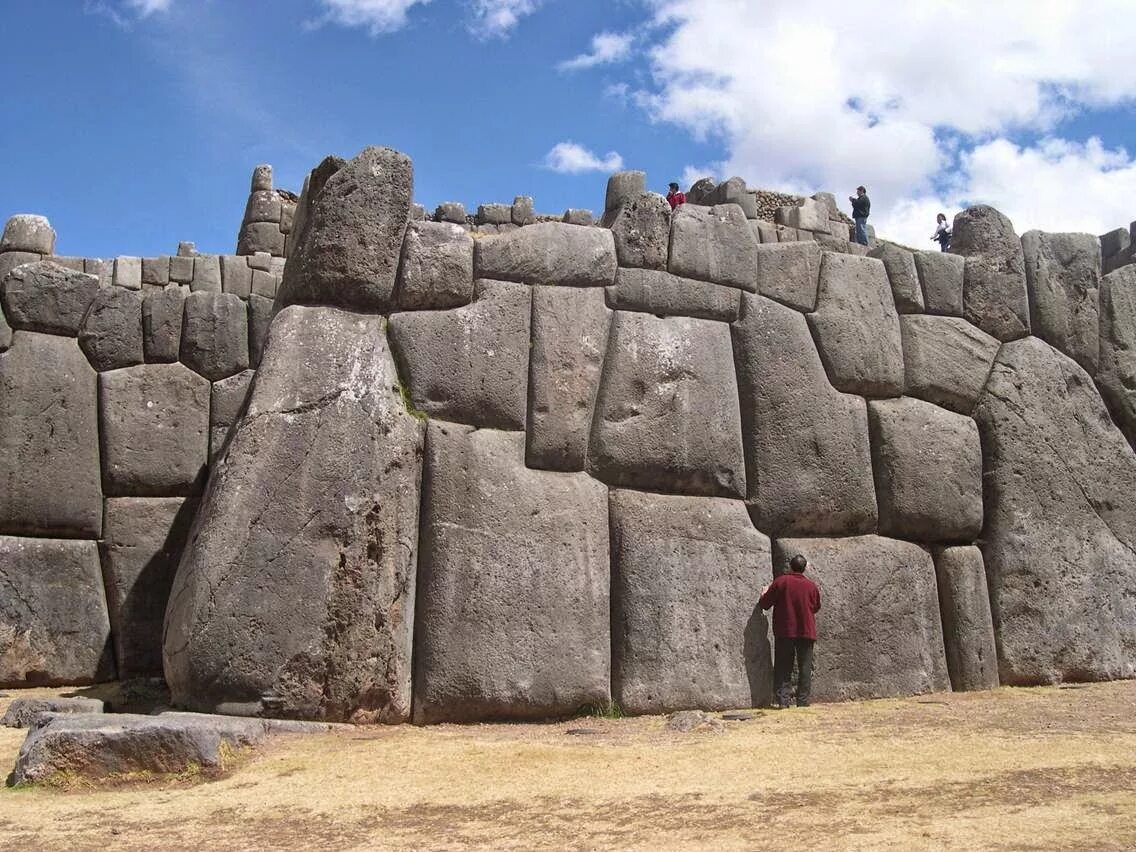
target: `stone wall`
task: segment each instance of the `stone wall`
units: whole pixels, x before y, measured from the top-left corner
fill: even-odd
[[[0,678],[4,683],[97,680],[163,668],[177,703],[195,709],[371,722],[549,718],[614,701],[630,712],[760,705],[770,700],[770,625],[755,603],[764,585],[800,552],[823,590],[815,697],[827,700],[1136,676],[1136,457],[1130,343],[1136,335],[1136,265],[1102,277],[1100,245],[1090,235],[1029,233],[1020,238],[997,210],[975,207],[955,219],[956,254],[851,244],[831,197],[779,199],[771,222],[743,181],[714,186],[674,213],[635,171],[612,176],[600,227],[579,211],[543,218],[526,198],[468,215],[448,204],[428,216],[413,204],[411,162],[398,152],[370,148],[351,161],[329,158],[312,172],[297,203],[280,287],[268,295],[230,293],[223,261],[220,294],[174,283],[135,292],[47,263],[18,267],[3,280],[3,310],[12,329],[0,358],[6,490],[0,500],[0,576],[20,593],[0,606]],[[48,255],[46,222],[18,221],[3,248]],[[228,330],[241,306],[250,356],[264,348],[255,382]]]

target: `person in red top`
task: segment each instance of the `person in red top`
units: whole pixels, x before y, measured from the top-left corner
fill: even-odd
[[[798,670],[797,707],[809,706],[811,688],[813,653],[816,636],[815,614],[821,606],[819,587],[803,575],[808,561],[799,553],[790,560],[790,571],[779,576],[763,590],[758,605],[763,611],[773,608],[774,648],[774,675],[775,707],[779,709],[790,706],[792,677],[795,658]]]
[[[666,198],[670,205],[672,211],[686,202],[685,194],[679,190],[679,185],[676,181],[669,184],[669,191]]]

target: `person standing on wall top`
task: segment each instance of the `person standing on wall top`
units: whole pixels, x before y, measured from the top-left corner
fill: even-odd
[[[939,213],[937,216],[937,227],[931,239],[940,243],[941,251],[945,252],[949,250],[951,237],[952,235],[945,214]]]
[[[853,217],[855,224],[855,242],[864,245],[868,245],[867,221],[870,210],[870,200],[864,186],[859,186],[856,191],[856,195],[848,197],[852,205]]]
[[[670,205],[672,211],[686,202],[685,194],[679,190],[679,185],[676,181],[669,184],[669,191],[666,198]]]
[[[813,653],[816,637],[815,613],[820,610],[820,590],[814,582],[803,575],[808,562],[803,555],[797,554],[790,561],[790,571],[780,575],[762,591],[758,604],[763,611],[773,608],[774,654],[774,707],[781,710],[791,705],[791,684],[795,659],[798,673],[798,683],[796,699],[798,708],[808,706],[811,692]]]

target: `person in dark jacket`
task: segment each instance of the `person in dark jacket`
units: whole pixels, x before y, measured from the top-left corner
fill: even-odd
[[[672,211],[686,202],[685,193],[680,191],[678,182],[671,182],[668,188],[669,190],[666,198],[672,210]]]
[[[952,233],[944,213],[937,214],[937,223],[935,232],[932,236],[931,239],[940,243],[941,251],[945,252],[949,250]]]
[[[868,245],[867,221],[870,211],[870,200],[864,186],[858,186],[856,192],[856,196],[850,196],[849,199],[852,205],[853,217],[855,224],[855,242],[864,245]]]
[[[774,675],[775,707],[779,709],[790,706],[794,660],[798,669],[797,707],[809,706],[811,688],[813,653],[816,636],[815,614],[821,606],[819,587],[804,575],[808,560],[800,553],[791,558],[789,572],[780,575],[764,589],[758,603],[762,610],[773,608],[774,650]]]

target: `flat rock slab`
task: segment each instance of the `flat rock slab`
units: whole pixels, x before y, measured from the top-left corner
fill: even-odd
[[[811,312],[816,308],[822,253],[820,246],[813,240],[791,243],[780,243],[775,241],[764,243],[756,249],[757,292],[800,311]]]
[[[1048,233],[1034,230],[1023,235],[1021,241],[1024,254],[1032,333],[1075,360],[1091,375],[1097,371],[1099,352],[1101,252],[1097,236],[1085,233]]]
[[[558,222],[545,222],[528,226],[498,236],[476,240],[474,257],[475,277],[540,285],[577,286],[606,286],[613,283],[617,266],[615,244],[611,231],[604,228],[587,227]]]
[[[971,414],[992,367],[1000,345],[999,341],[961,318],[923,315],[904,315],[900,320],[905,366],[905,394],[943,407],[961,414]]]
[[[621,311],[614,315],[589,449],[588,471],[607,484],[677,493],[741,497],[745,495],[745,470],[736,380],[728,324],[683,317],[661,319],[647,314]]]
[[[533,719],[572,715],[584,708],[610,704],[610,656],[608,522],[606,487],[585,475],[530,470],[524,466],[524,437],[520,434],[430,422],[427,441],[415,653],[414,721],[421,723],[502,719]]]
[[[41,261],[15,267],[0,284],[5,315],[12,328],[73,336],[77,335],[83,317],[100,288],[98,278],[48,261]]]
[[[667,270],[678,276],[712,282],[754,292],[757,285],[757,240],[749,226],[742,208],[735,204],[725,204],[712,207],[700,207],[690,203],[678,207],[672,216],[670,252]]]
[[[959,317],[963,316],[963,291],[965,258],[954,254],[938,251],[916,251],[914,255],[914,262],[923,293],[925,309],[929,314],[954,316]]]
[[[17,330],[11,348],[0,356],[0,533],[96,538],[102,528],[102,492],[98,442],[97,375],[73,338]]]
[[[521,284],[482,280],[477,282],[475,301],[471,305],[447,311],[397,313],[391,317],[389,327],[391,345],[415,407],[432,417],[486,427],[514,430],[525,429],[531,314],[531,289]]]
[[[1023,248],[1010,220],[994,208],[978,204],[956,215],[952,230],[951,252],[965,257],[963,292],[963,316],[973,324],[1002,341],[1014,340],[1030,334],[1030,320]]]
[[[409,224],[404,238],[397,282],[398,305],[403,310],[443,309],[458,307],[469,303],[473,296],[473,268],[474,240],[461,226],[449,223],[421,221]]]
[[[769,704],[771,697],[772,670],[766,617],[756,605],[762,589],[772,577],[769,539],[753,527],[742,501],[612,490],[610,498],[612,549],[612,613],[613,697],[625,713],[654,714],[680,709],[716,710]]]
[[[83,684],[114,679],[115,671],[109,623],[96,542],[88,541],[0,536],[0,586],[7,590],[0,598],[0,686]]]
[[[871,535],[848,538],[818,539],[778,539],[774,541],[774,564],[778,573],[787,570],[792,555],[803,554],[808,561],[808,576],[820,585],[822,605],[817,617],[817,639],[814,661],[813,699],[827,701],[913,695],[949,689],[950,683],[946,663],[934,565],[930,553],[916,544]]]
[[[0,725],[15,728],[29,728],[44,714],[100,714],[104,712],[104,702],[97,699],[78,697],[63,697],[59,698],[17,698],[12,700],[0,721]]]
[[[993,689],[999,685],[996,643],[990,608],[987,580],[981,551],[975,546],[936,548],[933,552],[938,584],[948,670],[953,691]]]
[[[622,268],[617,273],[616,284],[606,289],[608,308],[643,312],[661,316],[686,316],[732,323],[738,317],[741,291],[709,282],[682,278],[660,270]]]

